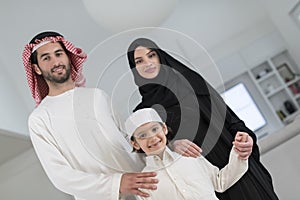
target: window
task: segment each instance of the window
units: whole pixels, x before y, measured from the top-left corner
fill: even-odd
[[[253,131],[255,131],[261,128],[266,125],[266,121],[264,117],[257,106],[247,89],[243,83],[239,83],[226,90],[221,95],[228,106],[236,113],[239,118],[245,122],[246,126],[252,130]]]

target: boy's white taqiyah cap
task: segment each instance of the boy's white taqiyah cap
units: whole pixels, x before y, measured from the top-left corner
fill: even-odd
[[[125,123],[125,125],[126,131],[130,139],[136,129],[140,126],[146,123],[153,122],[163,122],[161,118],[155,110],[151,108],[145,108],[136,111],[129,116]]]

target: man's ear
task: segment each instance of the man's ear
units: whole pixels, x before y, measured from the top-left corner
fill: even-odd
[[[40,69],[37,64],[33,64],[32,66],[34,70],[38,75],[42,75],[42,71]]]
[[[130,141],[132,146],[137,150],[141,149],[140,148],[139,144],[135,141]]]

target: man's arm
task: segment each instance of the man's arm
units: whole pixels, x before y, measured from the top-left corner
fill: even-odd
[[[68,161],[61,152],[58,147],[54,139],[49,136],[44,136],[47,134],[39,134],[45,132],[43,124],[37,120],[33,122],[29,122],[30,134],[33,145],[37,155],[48,177],[55,187],[64,192],[84,199],[99,200],[99,196],[105,199],[112,199],[119,200],[119,195],[118,191],[122,175],[121,173],[107,173],[101,172],[101,166],[99,166],[99,173],[89,173],[85,171],[74,168]]]
[[[65,157],[61,153],[55,144],[55,141],[50,138],[47,138],[35,132],[37,131],[36,127],[30,126],[31,137],[33,145],[41,163],[48,177],[54,185],[55,187],[64,192],[84,199],[99,200],[99,198],[108,199],[119,199],[119,192],[122,194],[134,194],[146,197],[149,195],[137,189],[156,189],[157,178],[155,180],[156,173],[127,173],[123,174],[119,173],[112,173],[102,172],[99,165],[99,173],[89,173],[72,167]]]
[[[158,183],[158,179],[155,179],[156,173],[154,172],[142,172],[140,173],[129,173],[123,174],[121,181],[120,188],[120,193],[123,194],[134,194],[143,197],[149,197],[149,194],[145,192],[142,191],[146,189],[149,190],[155,190],[157,189],[156,184]]]
[[[155,172],[139,172],[137,173],[127,173],[123,174],[120,183],[120,188],[119,190],[121,194],[131,194],[138,195],[143,197],[147,197],[150,195],[142,191],[143,189],[152,190],[156,189],[156,183],[159,181],[155,178],[156,174]],[[111,101],[108,95],[104,91],[97,89],[97,97],[96,101],[99,108],[96,109],[97,120],[101,121],[101,117],[103,117],[104,113],[108,116],[110,116],[110,131],[115,133],[115,138],[120,138],[117,140],[115,140],[115,145],[120,144],[119,152],[122,148],[126,149],[127,146],[132,148],[128,140],[128,137],[125,141],[126,134],[121,133],[122,129],[122,123],[116,115],[116,111],[114,111],[111,105]],[[144,167],[139,167],[145,164],[143,161],[137,154],[128,152],[134,159],[133,159],[135,163],[131,163],[135,166],[135,170],[140,170]],[[109,136],[114,137],[111,132]],[[125,163],[124,161],[122,164],[123,168]],[[119,137],[124,137],[123,140]],[[131,162],[129,159],[127,162]],[[120,133],[119,135],[116,133]]]

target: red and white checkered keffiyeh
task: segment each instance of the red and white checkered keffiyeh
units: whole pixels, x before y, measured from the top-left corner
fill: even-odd
[[[85,84],[85,79],[82,73],[83,62],[86,60],[87,56],[80,48],[76,48],[72,43],[66,40],[61,36],[56,36],[54,37],[46,37],[40,40],[35,40],[35,44],[29,43],[31,44],[26,44],[22,56],[23,62],[25,69],[28,83],[32,93],[32,95],[37,105],[39,105],[43,98],[44,98],[48,95],[49,89],[47,84],[43,77],[36,74],[32,66],[30,58],[32,51],[35,46],[40,44],[41,42],[48,41],[54,42],[61,41],[64,45],[69,53],[69,57],[71,62],[71,77],[77,87],[83,87]]]

